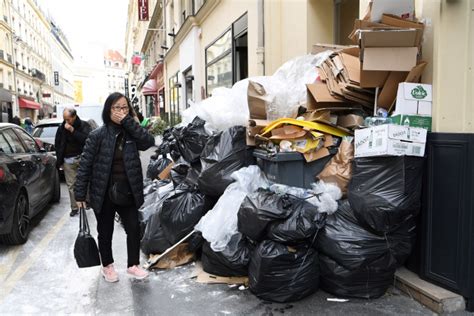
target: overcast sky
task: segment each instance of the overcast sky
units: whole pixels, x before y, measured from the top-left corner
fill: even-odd
[[[102,52],[106,49],[113,49],[117,50],[123,54],[125,47],[125,33],[127,18],[128,0],[82,0],[78,1],[62,0],[38,0],[38,2],[43,9],[51,14],[53,18],[66,35],[73,51],[73,54],[76,59],[82,56],[88,59],[102,59]]]

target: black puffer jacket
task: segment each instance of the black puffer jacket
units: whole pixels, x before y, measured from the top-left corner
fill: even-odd
[[[75,190],[75,197],[77,201],[85,201],[88,187],[90,185],[90,204],[96,213],[100,212],[103,204],[110,176],[114,154],[116,138],[121,129],[112,124],[108,124],[101,127],[90,133],[85,145],[76,179]],[[143,175],[138,150],[145,150],[154,145],[154,138],[134,120],[131,116],[126,116],[122,122],[122,126],[125,133],[125,141],[123,149],[123,155],[124,165],[128,180],[133,193],[136,207],[138,208],[144,203],[143,190]]]

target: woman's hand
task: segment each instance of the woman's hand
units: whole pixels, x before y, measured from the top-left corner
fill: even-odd
[[[125,114],[121,111],[112,111],[111,116],[111,120],[116,124],[120,125],[122,121],[127,115],[128,114]]]
[[[81,209],[81,208],[86,209],[86,202],[81,202],[77,201],[76,203],[78,208]]]

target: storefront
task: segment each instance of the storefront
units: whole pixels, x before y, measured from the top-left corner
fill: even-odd
[[[34,121],[36,121],[38,115],[38,111],[41,109],[41,105],[38,103],[32,100],[24,98],[25,97],[20,97],[19,99],[20,117],[23,119],[28,117],[32,119]]]
[[[0,122],[11,122],[12,116],[13,118],[12,103],[12,95],[8,90],[1,88],[0,89]]]

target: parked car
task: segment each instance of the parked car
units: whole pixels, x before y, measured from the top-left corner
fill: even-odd
[[[51,119],[46,119],[39,121],[34,130],[32,135],[35,139],[39,139],[43,144],[44,148],[48,151],[55,151],[54,145],[55,141],[55,136],[58,128],[64,120],[60,118],[53,118]],[[93,130],[97,128],[98,124],[92,119],[85,119],[89,124]]]
[[[0,238],[0,242],[7,244],[21,244],[26,243],[30,229],[30,220],[51,202],[59,202],[61,193],[60,188],[59,173],[55,166],[56,158],[39,145],[24,129],[16,125],[8,123],[0,123]]]

